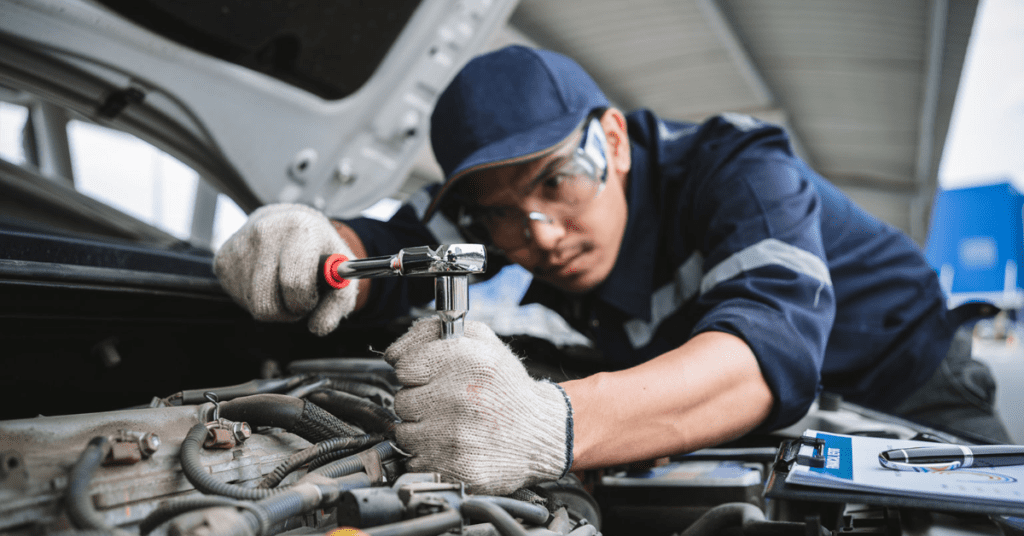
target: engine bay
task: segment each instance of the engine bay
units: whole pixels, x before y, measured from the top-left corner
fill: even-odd
[[[403,461],[407,455],[393,442],[393,395],[400,387],[391,368],[379,357],[343,357],[294,360],[277,377],[254,379],[230,386],[183,390],[164,397],[155,397],[143,408],[0,421],[0,532],[7,534],[102,533],[115,534],[371,534],[574,534],[660,534],[835,535],[851,533],[891,536],[906,534],[992,534],[1016,530],[1006,518],[962,515],[843,503],[765,499],[764,488],[778,453],[778,443],[808,427],[846,433],[903,438],[924,433],[942,434],[831,398],[821,399],[802,422],[769,436],[747,438],[734,444],[648,463],[574,474],[499,498],[469,494],[460,482],[443,481],[438,474],[405,472]]]

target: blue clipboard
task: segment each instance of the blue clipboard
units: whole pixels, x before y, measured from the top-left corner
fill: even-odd
[[[836,451],[846,445],[849,449],[870,444],[875,456],[883,449],[886,442],[907,443],[906,441],[856,437],[817,432],[797,439],[784,442],[779,449],[765,487],[765,497],[770,499],[820,503],[857,503],[888,507],[911,508],[957,513],[993,515],[1024,516],[1024,498],[1019,502],[1011,500],[993,500],[989,498],[966,498],[962,493],[943,497],[938,495],[924,496],[888,489],[875,489],[871,490],[844,488],[830,480],[854,479],[850,466],[842,464],[841,453]],[[824,474],[820,485],[795,484],[789,476],[794,470]],[[847,443],[843,439],[852,437],[858,440]]]

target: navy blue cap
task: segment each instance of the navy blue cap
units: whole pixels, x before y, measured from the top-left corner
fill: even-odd
[[[573,132],[594,109],[608,107],[609,102],[592,78],[573,60],[554,52],[513,45],[474,58],[464,67],[440,96],[431,117],[431,141],[434,153],[445,174],[446,181],[425,213],[424,220],[428,220],[437,209],[442,199],[458,180],[477,170],[532,160],[553,151]]]

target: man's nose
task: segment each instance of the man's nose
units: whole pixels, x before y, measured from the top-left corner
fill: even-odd
[[[566,229],[563,223],[541,212],[530,212],[525,219],[524,224],[524,236],[542,249],[553,249],[561,238],[566,234]]]

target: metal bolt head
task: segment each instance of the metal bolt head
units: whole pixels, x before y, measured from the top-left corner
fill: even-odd
[[[139,437],[139,445],[143,455],[146,457],[153,455],[159,448],[161,444],[161,441],[158,435],[152,432],[148,432]]]
[[[232,427],[232,431],[236,442],[241,443],[248,439],[252,435],[252,431],[250,425],[245,422],[236,422]]]

